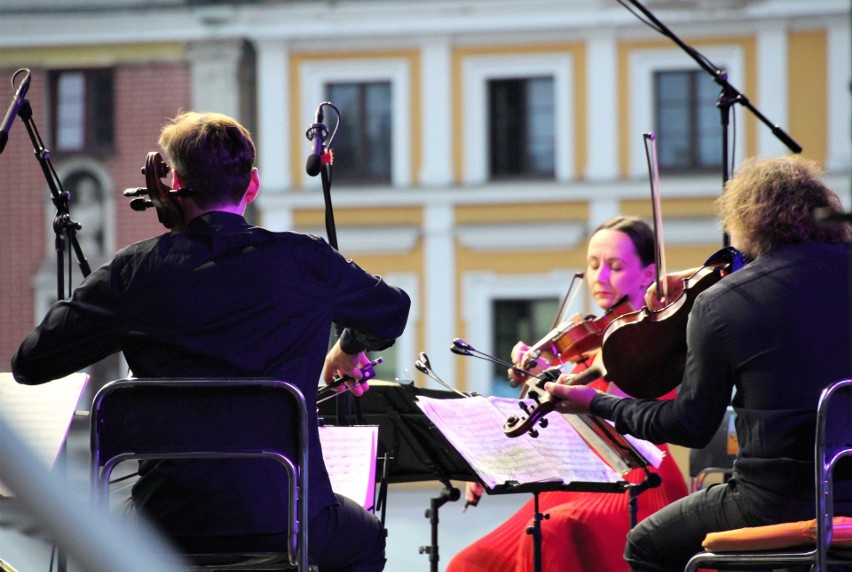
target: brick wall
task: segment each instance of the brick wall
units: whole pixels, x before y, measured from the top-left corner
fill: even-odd
[[[33,281],[40,267],[55,269],[56,265],[53,249],[52,216],[55,211],[50,205],[50,218],[45,215],[45,206],[50,204],[50,195],[45,177],[34,155],[33,145],[21,120],[16,118],[7,146],[0,158],[0,284],[0,371],[8,371],[10,359],[22,339],[34,324],[34,296]],[[106,191],[114,194],[114,212],[106,214],[115,218],[117,248],[165,231],[152,211],[141,213],[130,210],[127,200],[120,195],[125,187],[145,186],[141,171],[147,152],[158,150],[157,137],[164,120],[191,105],[189,64],[146,62],[137,64],[120,64],[115,69],[115,154],[98,160],[114,182],[115,188]],[[27,98],[33,109],[33,118],[47,149],[51,149],[49,113],[47,105],[47,69],[31,68],[32,78]],[[3,114],[13,94],[9,80],[15,68],[0,68],[0,103]],[[56,152],[51,158],[54,168],[60,172],[63,162],[75,159]],[[74,274],[80,273],[74,260]]]

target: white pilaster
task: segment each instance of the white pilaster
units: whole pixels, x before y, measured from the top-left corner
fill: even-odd
[[[849,129],[852,125],[852,104],[850,104],[850,69],[852,69],[852,56],[850,48],[852,41],[848,19],[837,19],[828,24],[827,52],[828,62],[827,78],[828,84],[828,152],[825,168],[831,171],[850,171],[852,159],[852,134]],[[845,193],[845,189],[835,189],[841,193]]]
[[[292,186],[292,178],[290,156],[291,129],[288,110],[296,103],[288,100],[289,88],[288,82],[289,74],[288,50],[284,41],[276,40],[256,42],[257,65],[258,109],[258,134],[257,141],[262,189],[266,193],[281,193]]]
[[[422,166],[419,174],[420,184],[424,186],[444,186],[450,184],[452,179],[452,148],[451,139],[454,135],[463,136],[461,127],[452,125],[451,79],[450,50],[448,42],[443,39],[426,41],[422,46],[421,83]]]
[[[244,45],[242,38],[224,39],[214,39],[189,43],[188,60],[191,64],[192,100],[193,110],[201,112],[216,112],[225,114],[239,119],[241,89],[234,89],[240,84],[239,67],[242,62]]]
[[[756,83],[759,87],[759,94],[744,94],[751,99],[755,108],[763,114],[772,125],[776,125],[789,134],[788,117],[788,96],[787,83],[788,79],[787,32],[781,22],[766,22],[757,33],[757,60],[756,67],[757,79]],[[788,148],[771,132],[771,127],[759,121],[757,128],[757,147],[759,156],[781,156],[788,152]],[[753,114],[749,111],[744,111],[742,117],[747,117]]]
[[[456,278],[453,231],[454,215],[452,205],[442,202],[437,204],[430,203],[425,206],[423,227],[424,237],[424,324],[426,352],[429,356],[432,367],[437,374],[451,383],[445,376],[454,371],[453,355],[449,351],[449,347],[456,334],[457,315],[456,310]]]
[[[618,104],[616,39],[611,31],[597,29],[594,34],[587,38],[587,91],[587,142],[587,161],[585,175],[587,180],[612,180],[618,177],[618,137],[617,112]],[[585,142],[578,142],[581,146]]]

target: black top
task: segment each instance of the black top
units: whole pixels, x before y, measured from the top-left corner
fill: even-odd
[[[850,376],[850,317],[847,245],[807,244],[780,246],[718,282],[697,297],[688,321],[686,370],[676,398],[670,401],[630,400],[600,394],[592,400],[592,413],[615,421],[617,430],[659,443],[666,442],[692,447],[702,447],[710,441],[730,402],[737,413],[736,426],[740,449],[733,474],[746,490],[756,512],[781,498],[813,513],[815,411],[821,391],[832,382]],[[836,490],[836,500],[852,501],[852,490],[846,482]]]
[[[340,255],[321,238],[289,232],[276,233],[250,225],[240,215],[213,211],[191,221],[184,231],[172,232],[123,248],[112,261],[93,272],[68,300],[56,303],[42,322],[24,341],[11,363],[17,381],[33,385],[62,377],[120,350],[137,377],[276,377],[296,384],[306,397],[310,431],[310,516],[335,501],[320,452],[315,399],[333,322],[346,328],[340,342],[349,353],[387,348],[404,330],[410,303],[408,296]],[[246,469],[244,462],[227,461],[228,469],[206,462],[194,461],[149,467],[134,489],[134,498],[178,534],[234,534],[284,531],[284,516],[262,501],[269,479],[263,470]]]

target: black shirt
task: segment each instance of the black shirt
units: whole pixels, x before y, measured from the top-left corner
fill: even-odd
[[[722,419],[727,405],[731,402],[737,414],[736,429],[740,448],[733,475],[747,492],[756,512],[765,514],[771,503],[800,501],[800,507],[813,513],[814,439],[817,401],[824,386],[850,375],[850,312],[847,244],[809,243],[778,247],[725,278],[698,296],[688,319],[686,369],[676,399],[664,402],[622,399],[598,394],[592,401],[592,413],[614,420],[619,431],[657,442],[666,442],[700,448],[708,443]],[[852,490],[848,481],[837,487],[837,500],[852,501]]]
[[[20,383],[36,384],[52,380],[85,367],[120,350],[136,377],[276,377],[295,383],[306,396],[310,431],[310,515],[335,502],[320,452],[315,405],[317,388],[333,322],[346,329],[341,340],[349,353],[387,348],[405,328],[410,302],[404,291],[390,286],[343,257],[319,237],[287,232],[275,232],[249,225],[242,216],[224,212],[211,212],[192,220],[184,231],[172,232],[125,247],[110,262],[94,271],[68,300],[55,303],[42,323],[25,339],[12,361],[13,374]],[[195,461],[183,463],[164,463],[147,470],[134,489],[134,499],[177,534],[233,534],[284,531],[284,515],[271,512],[261,499],[270,480],[264,472],[230,460],[226,466]],[[220,505],[212,498],[222,496]]]

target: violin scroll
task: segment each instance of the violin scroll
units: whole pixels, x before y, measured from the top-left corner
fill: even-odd
[[[538,424],[544,429],[547,425],[546,415],[555,410],[555,402],[550,394],[544,390],[544,383],[558,380],[560,373],[560,369],[556,367],[543,371],[539,378],[532,378],[526,382],[525,398],[533,402],[531,403],[522,399],[518,402],[523,414],[509,416],[503,426],[503,432],[509,437],[518,437],[528,432],[532,438],[538,437],[538,431],[534,428]]]
[[[526,384],[526,398],[532,401],[532,403],[519,399],[519,406],[524,414],[510,416],[503,425],[503,432],[509,437],[518,437],[528,432],[533,439],[539,435],[535,427],[537,423],[542,428],[547,427],[546,415],[555,410],[558,401],[548,392],[544,388],[545,383],[556,381],[562,373],[557,366],[544,371],[539,377],[530,379]],[[566,385],[585,385],[604,375],[601,366],[595,365],[568,378]]]

